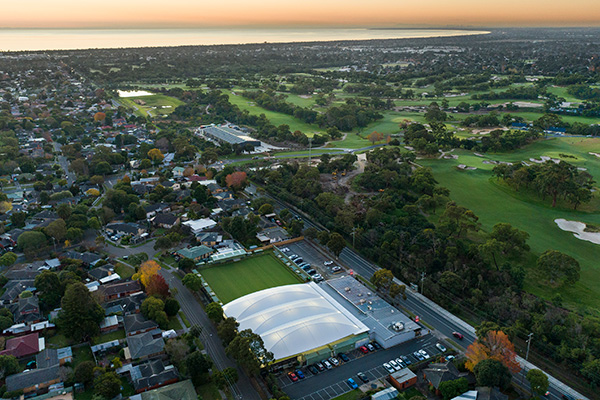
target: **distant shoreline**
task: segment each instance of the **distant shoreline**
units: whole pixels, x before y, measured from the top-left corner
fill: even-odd
[[[326,29],[322,28],[288,29],[279,28],[263,29],[103,29],[0,29],[0,52],[24,52],[138,48],[194,46],[239,45],[270,43],[275,44],[325,42],[410,39],[449,37],[484,34],[490,34],[487,30],[435,28],[420,29],[416,28],[344,28]]]

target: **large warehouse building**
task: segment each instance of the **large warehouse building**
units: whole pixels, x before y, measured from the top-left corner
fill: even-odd
[[[228,143],[232,145],[250,145],[254,147],[258,147],[261,146],[261,142],[253,138],[243,134],[242,132],[235,130],[226,126],[209,126],[200,129],[201,133],[209,138],[221,143]]]
[[[276,363],[297,362],[310,364],[335,354],[352,350],[369,341],[369,328],[349,312],[318,285],[312,282],[307,284],[289,285],[271,288],[243,296],[223,306],[224,313],[229,317],[234,317],[238,321],[240,330],[249,329],[261,336],[267,349],[273,353]]]

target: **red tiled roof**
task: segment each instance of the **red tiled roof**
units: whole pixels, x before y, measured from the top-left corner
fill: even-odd
[[[39,337],[38,333],[35,333],[27,335],[10,339],[6,341],[6,349],[0,352],[0,355],[12,355],[18,358],[38,353],[39,351]]]

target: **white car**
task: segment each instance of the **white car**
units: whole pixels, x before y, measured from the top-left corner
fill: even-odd
[[[426,359],[429,359],[430,357],[430,356],[425,350],[421,349],[420,351],[419,349],[419,353]]]
[[[440,343],[437,343],[435,346],[442,352],[446,352],[447,349]]]
[[[384,363],[383,366],[385,368],[388,373],[392,374],[392,373],[396,372],[394,368],[391,367],[388,363]]]
[[[324,264],[326,266],[332,265],[333,263],[333,261],[325,261]]]
[[[396,371],[398,371],[402,368],[393,360],[390,360],[389,362],[388,360],[388,364]]]

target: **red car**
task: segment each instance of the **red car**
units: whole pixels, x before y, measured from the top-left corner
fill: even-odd
[[[363,353],[365,354],[369,353],[369,351],[367,347],[366,346],[362,346],[358,349]]]
[[[457,338],[461,340],[464,338],[464,335],[458,332],[453,332],[452,335]]]
[[[293,372],[289,372],[288,375],[292,382],[297,382],[298,380],[298,379],[297,375]]]

